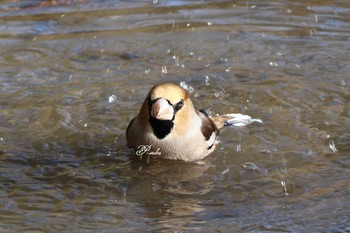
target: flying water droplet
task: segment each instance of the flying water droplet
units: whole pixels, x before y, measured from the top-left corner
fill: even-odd
[[[278,63],[276,62],[271,62],[273,61],[269,62],[270,66],[272,66],[277,67],[278,65]]]
[[[211,77],[207,76],[206,75],[205,80],[206,85],[209,85],[210,79],[210,78]]]
[[[229,172],[231,170],[228,168],[222,172],[221,175],[222,176]]]
[[[161,68],[161,72],[165,74],[167,74],[168,70],[167,72],[167,68],[168,67],[164,66],[162,67]]]
[[[287,197],[288,194],[288,190],[287,189],[286,182],[285,181],[281,181],[281,185],[283,189],[283,191]]]
[[[187,82],[183,81],[181,83],[180,81],[180,86],[190,93],[193,93],[194,92],[194,88],[186,83]]]
[[[258,170],[258,166],[251,162],[247,162],[241,165],[245,170],[252,171]]]
[[[197,98],[201,97],[200,96],[200,95],[197,91],[195,94],[194,92],[194,97]]]
[[[207,22],[208,26],[212,26],[214,23],[211,21],[209,21]]]
[[[331,140],[329,144],[329,148],[330,148],[332,152],[336,153],[337,151],[337,149],[333,140]]]
[[[179,66],[179,56],[178,55],[174,55],[173,58],[175,61],[175,65],[178,66]]]
[[[115,103],[117,99],[118,98],[114,95],[111,95],[111,97],[110,95],[108,99],[109,103]]]

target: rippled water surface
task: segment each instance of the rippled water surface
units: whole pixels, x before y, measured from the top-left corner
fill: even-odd
[[[350,2],[338,0],[280,1],[218,1],[152,0],[131,1],[113,0],[39,1],[1,0],[0,5],[0,232],[286,232],[350,232]],[[205,160],[197,163],[130,159],[134,152],[126,148],[125,130],[152,85],[166,81],[181,83],[188,88],[196,107],[208,109],[211,114],[241,113],[262,119],[264,123],[239,128],[227,127],[221,133],[221,142],[215,152]]]

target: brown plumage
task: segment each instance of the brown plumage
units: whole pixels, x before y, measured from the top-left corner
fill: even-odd
[[[189,161],[193,161],[202,159],[212,152],[217,144],[218,128],[211,118],[205,113],[195,109],[187,91],[175,84],[167,83],[154,86],[150,91],[142,105],[138,114],[130,123],[127,129],[127,141],[128,147],[133,148],[138,155],[147,154],[160,157],[159,158]],[[224,123],[216,119],[218,125],[222,127]]]

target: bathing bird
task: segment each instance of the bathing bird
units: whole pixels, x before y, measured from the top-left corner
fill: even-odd
[[[201,160],[213,152],[218,142],[219,129],[228,124],[242,123],[238,116],[247,116],[239,114],[231,114],[220,116],[210,117],[203,111],[197,110],[194,106],[187,91],[179,85],[171,83],[164,83],[153,86],[150,90],[144,101],[138,114],[132,119],[127,128],[126,134],[127,140],[127,146],[135,150],[136,154],[140,156],[145,154],[155,156],[164,159],[191,161]],[[245,123],[249,123],[249,119],[245,119]]]

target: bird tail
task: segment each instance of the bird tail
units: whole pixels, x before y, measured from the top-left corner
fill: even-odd
[[[232,114],[227,114],[223,115],[210,117],[217,127],[219,129],[224,127],[225,126],[234,126],[238,127],[245,126],[254,122],[262,124],[264,122],[260,119],[255,119],[249,116],[249,115],[238,114],[230,113]]]

